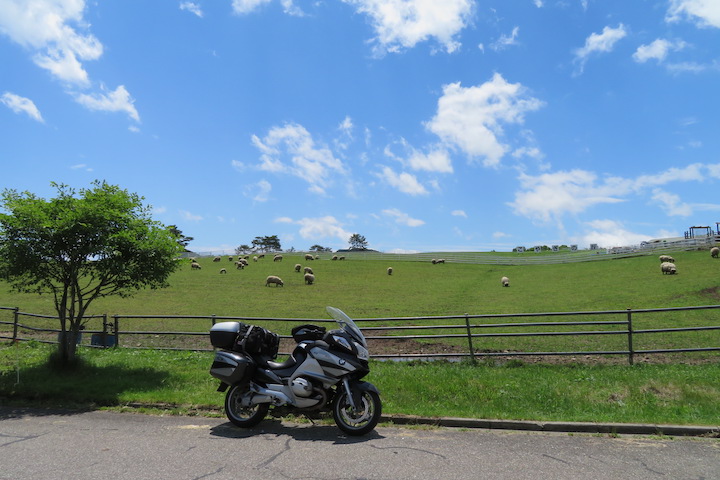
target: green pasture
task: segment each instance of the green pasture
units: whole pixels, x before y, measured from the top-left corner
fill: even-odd
[[[314,261],[305,261],[302,255],[284,254],[283,262],[275,262],[268,256],[239,271],[227,256],[217,263],[211,258],[198,258],[202,270],[192,270],[189,259],[170,277],[170,288],[142,291],[130,298],[113,297],[99,300],[92,305],[91,313],[114,315],[206,315],[275,318],[326,319],[325,305],[337,306],[354,318],[375,318],[431,316],[617,310],[720,304],[720,259],[712,259],[706,250],[673,252],[678,268],[678,275],[662,275],[656,255],[580,263],[514,266],[406,261],[353,258],[342,261],[331,261],[329,253]],[[481,351],[618,351],[628,348],[625,335],[597,335],[580,337],[489,338],[475,340],[474,347]],[[634,315],[634,329],[720,325],[720,309]],[[703,347],[720,345],[720,333],[716,331],[647,334],[636,339],[635,349]],[[207,332],[209,320],[175,319],[124,320],[121,330],[182,331]],[[14,293],[0,283],[0,306],[17,307],[24,312],[53,315],[52,298],[45,296]],[[624,315],[585,315],[576,317],[480,319],[472,323],[486,324],[537,321],[616,321],[625,319]],[[317,281],[312,285],[305,285],[302,274],[294,271],[295,264],[312,267]],[[612,331],[624,327],[606,326],[554,327],[557,331],[569,330]],[[261,324],[279,333],[288,333],[293,324],[265,322]],[[57,328],[57,321],[23,318],[25,324]],[[265,277],[278,274],[284,281],[284,287],[265,286]],[[464,349],[466,340],[442,340]],[[510,287],[504,289],[499,282],[502,276],[510,277]],[[100,330],[100,320],[91,320],[88,329]],[[517,331],[497,327],[481,333]],[[522,331],[546,332],[549,327],[536,327]],[[10,312],[0,312],[0,319],[9,320]],[[439,320],[433,323],[444,325],[457,322]],[[393,266],[393,276],[386,275],[388,266]],[[461,331],[434,331],[436,335]]]

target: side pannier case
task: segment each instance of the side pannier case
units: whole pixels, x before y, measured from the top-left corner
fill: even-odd
[[[211,343],[214,347],[228,350],[232,349],[243,324],[240,322],[221,322],[212,326],[210,332],[210,339]]]
[[[254,372],[255,364],[252,359],[241,354],[224,351],[219,351],[215,353],[215,358],[210,370],[210,375],[229,385],[233,385],[250,376]]]

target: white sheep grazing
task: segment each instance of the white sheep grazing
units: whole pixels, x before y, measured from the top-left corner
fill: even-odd
[[[320,256],[319,255],[315,255],[314,260],[319,260],[320,258]]]
[[[281,278],[280,277],[271,275],[266,278],[266,286],[268,286],[271,284],[275,284],[277,288],[277,286],[284,286],[284,284]]]
[[[229,256],[228,259],[231,263],[233,261],[233,257],[231,256]]]
[[[236,261],[238,262],[235,262],[237,270],[238,269],[245,269],[243,268],[247,265],[245,263],[241,261]]]
[[[302,265],[300,264],[295,264],[294,269],[295,272],[300,272],[301,268],[302,270]]]
[[[718,258],[718,257],[720,254],[720,248],[716,247],[713,247],[710,251],[712,259],[713,258]]]
[[[239,263],[243,264],[245,266],[249,266],[249,264],[247,260],[243,258],[239,260]]]
[[[305,254],[304,258],[306,261],[310,261],[314,260],[314,258],[312,254]]]
[[[259,259],[263,259],[265,256],[265,254],[261,254],[256,257]]]
[[[436,263],[440,264],[440,263],[444,264],[445,263],[445,259],[438,259]]]
[[[213,262],[219,262],[221,261],[221,257],[217,256],[218,257],[214,257]]]
[[[220,270],[220,274],[226,274],[227,272],[228,271],[224,268],[221,268]]]
[[[194,269],[198,269],[198,270],[202,268],[201,265],[195,262],[192,262],[191,264],[191,268]]]
[[[340,261],[345,260],[346,257],[345,256],[342,256],[338,257],[338,261],[339,259]]]
[[[332,255],[334,256],[330,259],[334,261],[337,260],[338,260],[338,256],[336,255]]]
[[[508,277],[503,276],[501,279],[501,284],[505,287],[509,287],[509,281]]]
[[[672,275],[677,273],[676,265],[674,263],[670,262],[663,262],[661,265],[661,272],[664,274],[668,274]]]
[[[675,262],[675,259],[672,257],[668,255],[661,255],[659,258],[661,262],[662,263],[666,262],[673,263]]]
[[[314,274],[313,269],[310,267],[304,267],[304,272],[305,274],[309,273],[310,274]]]
[[[276,262],[281,261],[283,260],[283,256],[278,254],[273,257],[273,261]]]
[[[437,259],[432,259],[431,262],[433,265],[437,263]]]
[[[314,275],[309,273],[305,273],[304,276],[304,280],[307,285],[311,285],[313,284],[315,280],[315,276]]]
[[[393,273],[393,267],[388,267],[387,269],[387,273],[388,275],[392,275]]]

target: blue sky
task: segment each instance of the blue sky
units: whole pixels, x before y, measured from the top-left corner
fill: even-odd
[[[189,247],[196,251],[230,251],[258,236],[278,235],[284,249],[306,250],[316,244],[335,249],[347,247],[351,233],[365,235],[371,248],[386,252],[439,251],[509,251],[516,246],[576,244],[581,248],[633,245],[652,238],[680,236],[692,225],[715,225],[720,215],[720,0],[319,0],[225,0],[167,1],[0,0],[0,186],[53,197],[52,181],[83,189],[99,178],[144,196],[156,219],[195,238]]]

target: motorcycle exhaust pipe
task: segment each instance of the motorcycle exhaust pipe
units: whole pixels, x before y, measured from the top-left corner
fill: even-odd
[[[291,403],[291,399],[286,395],[284,393],[266,388],[255,384],[251,384],[250,391],[255,394],[249,396],[249,402],[251,405],[265,403],[271,403],[276,406],[280,406]]]

